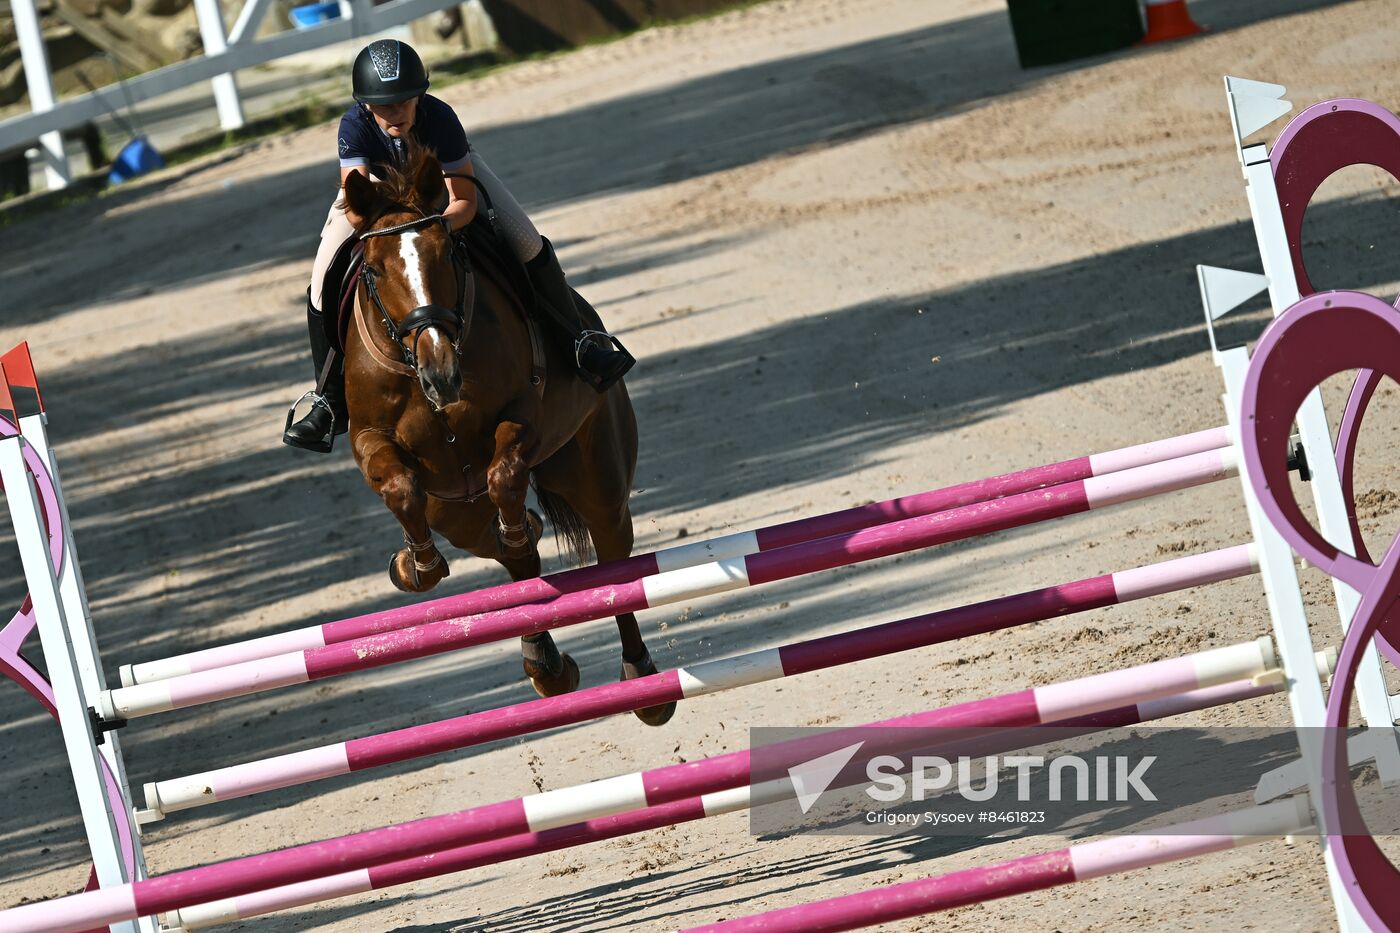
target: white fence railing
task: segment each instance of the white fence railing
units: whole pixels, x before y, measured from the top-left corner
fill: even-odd
[[[458,4],[461,0],[395,0],[376,7],[371,0],[340,0],[341,17],[310,29],[285,32],[254,41],[256,31],[271,4],[271,0],[247,0],[226,34],[218,0],[194,0],[206,55],[148,72],[126,82],[126,92],[111,86],[58,102],[54,98],[50,69],[33,0],[11,0],[14,24],[21,51],[32,111],[0,122],[0,152],[25,147],[38,140],[49,188],[61,188],[72,179],[60,131],[78,127],[105,113],[120,109],[128,95],[132,103],[150,99],[205,80],[212,82],[221,124],[227,130],[243,126],[243,115],[235,75],[238,70],[349,39],[372,34]]]

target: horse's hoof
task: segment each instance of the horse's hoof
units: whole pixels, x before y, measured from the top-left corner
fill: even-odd
[[[569,693],[577,689],[581,679],[580,670],[577,664],[567,652],[559,652],[562,663],[562,671],[554,677],[544,678],[530,677],[531,683],[538,695],[545,698]]]
[[[677,705],[674,700],[660,705],[634,710],[634,715],[645,724],[654,727],[664,725],[670,721],[676,710]],[[620,680],[625,681],[657,673],[657,669],[648,652],[635,661],[623,660]]]
[[[399,590],[406,593],[421,593],[429,591],[450,573],[445,559],[439,556],[437,564],[427,571],[418,570],[415,566],[407,575],[400,566],[400,560],[407,567],[413,567],[414,556],[406,547],[392,555],[389,566],[389,574],[392,584]]]
[[[634,715],[646,725],[655,727],[664,726],[672,719],[677,707],[677,703],[673,701],[661,705],[635,710]]]
[[[412,591],[399,576],[397,562],[398,554],[391,555],[389,566],[389,574],[391,582],[396,588],[402,592],[408,593]]]

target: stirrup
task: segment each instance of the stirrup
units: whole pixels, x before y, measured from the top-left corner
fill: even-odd
[[[635,363],[635,359],[620,341],[614,336],[606,331],[590,330],[583,330],[574,343],[574,351],[576,368],[582,369],[582,355],[585,348],[590,345],[596,343],[605,347],[609,346],[618,352],[625,354],[631,363]]]
[[[284,427],[283,443],[289,446],[324,453],[332,453],[336,434],[336,420],[334,408],[324,396],[319,394],[313,389],[304,393],[289,409]],[[287,439],[291,428],[300,419],[296,418],[296,408],[309,398],[312,402],[311,409],[304,417],[308,417],[319,406],[326,410],[331,420],[330,427],[323,439],[299,443],[295,443]]]
[[[599,393],[606,392],[635,366],[636,360],[616,337],[604,331],[584,330],[575,341],[574,351],[576,372],[581,379]],[[613,358],[605,372],[594,372],[584,366],[584,354],[592,347],[597,347],[600,352],[610,353]]]

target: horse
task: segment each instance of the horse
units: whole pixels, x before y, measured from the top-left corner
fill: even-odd
[[[403,592],[426,593],[450,573],[447,561],[437,548],[434,533],[474,556],[496,560],[515,581],[540,576],[542,520],[525,506],[530,484],[565,548],[582,562],[591,548],[601,562],[629,557],[635,539],[629,504],[638,451],[637,422],[627,389],[621,380],[601,395],[580,379],[562,341],[536,339],[527,320],[529,298],[487,251],[465,249],[435,212],[448,199],[442,168],[432,153],[411,146],[404,171],[390,171],[384,181],[351,172],[342,190],[345,209],[364,249],[345,341],[345,394],[352,454],[366,481],[402,526],[404,545],[389,560],[390,581]],[[540,696],[555,696],[578,688],[579,666],[544,632],[520,640],[525,673]],[[657,672],[632,612],[615,616],[621,643],[623,681]],[[672,717],[674,702],[635,713],[647,725],[662,725]]]

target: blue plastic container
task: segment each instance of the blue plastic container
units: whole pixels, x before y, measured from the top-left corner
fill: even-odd
[[[109,183],[115,185],[157,169],[165,167],[165,160],[144,136],[138,136],[130,141],[119,151],[112,164],[108,179]]]
[[[289,12],[292,23],[297,29],[308,29],[341,17],[340,7],[337,2],[323,2],[303,5],[291,8]]]

